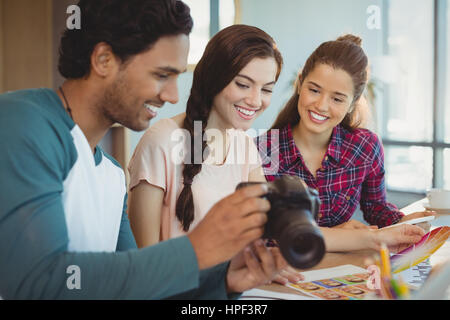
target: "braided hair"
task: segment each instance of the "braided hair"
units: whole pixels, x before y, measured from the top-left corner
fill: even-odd
[[[182,174],[183,178],[183,188],[177,200],[176,207],[176,216],[183,226],[183,230],[187,232],[194,219],[194,204],[192,190],[192,184],[196,175],[202,171],[202,164],[209,154],[207,142],[203,139],[215,96],[219,94],[253,58],[274,58],[278,67],[276,79],[278,79],[283,63],[282,57],[274,41],[267,33],[256,27],[244,25],[233,25],[218,32],[209,42],[202,57],[198,63],[194,72],[192,89],[187,103],[186,116],[182,127],[190,133],[190,149],[187,153]],[[201,150],[193,141],[202,141]],[[197,129],[201,123],[201,132]]]

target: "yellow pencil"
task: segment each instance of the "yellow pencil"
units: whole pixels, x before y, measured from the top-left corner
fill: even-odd
[[[400,276],[399,278],[399,289],[401,296],[402,299],[409,299],[410,297],[410,291],[408,286],[403,280]]]
[[[390,291],[391,285],[390,286],[390,281],[388,278],[384,277],[382,277],[381,282],[381,293],[383,298],[385,299],[392,300],[393,298],[393,297]]]
[[[386,277],[389,279],[391,279],[391,271],[390,258],[389,251],[386,245],[382,243],[380,251],[381,267],[381,275],[382,277]]]

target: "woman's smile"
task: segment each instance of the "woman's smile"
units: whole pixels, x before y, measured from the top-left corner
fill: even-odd
[[[236,105],[234,105],[235,108],[239,116],[245,120],[253,120],[255,117],[257,113],[258,110],[259,112],[259,109],[250,109],[246,108]]]

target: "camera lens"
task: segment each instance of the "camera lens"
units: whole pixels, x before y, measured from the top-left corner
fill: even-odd
[[[323,237],[314,219],[318,212],[320,205],[320,201],[317,190],[308,188],[305,182],[298,177],[290,176],[283,176],[273,182],[267,183],[270,191],[264,196],[271,203],[271,209],[268,213],[268,220],[265,226],[264,238],[273,239],[278,241],[280,250],[286,261],[292,266],[299,269],[307,269],[312,267],[319,263],[325,254],[325,245]],[[240,183],[236,189],[253,184],[257,182],[250,183]]]
[[[310,219],[300,219],[290,223],[279,235],[279,243],[281,252],[288,263],[294,267],[301,269],[307,269],[312,267],[319,263],[325,254],[325,246],[323,238],[318,227],[308,221]],[[303,212],[298,216],[307,217],[312,216],[308,210],[301,210]]]

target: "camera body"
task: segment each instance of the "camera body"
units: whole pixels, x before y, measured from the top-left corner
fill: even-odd
[[[284,176],[272,182],[267,183],[269,192],[264,196],[270,203],[272,207],[268,213],[268,220],[265,227],[264,238],[273,239],[277,241],[282,255],[291,266],[301,269],[307,269],[312,267],[319,263],[325,254],[325,243],[321,232],[315,221],[320,208],[320,199],[317,191],[308,187],[300,178],[293,176]],[[238,184],[237,189],[250,185],[258,184],[261,182],[247,182]]]

